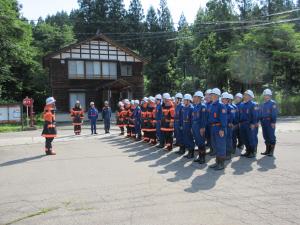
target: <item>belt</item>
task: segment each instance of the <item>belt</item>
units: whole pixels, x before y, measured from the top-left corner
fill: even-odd
[[[223,124],[219,123],[211,123],[211,126],[221,126]]]
[[[186,123],[188,123],[192,121],[186,120],[182,121]]]
[[[266,118],[262,118],[262,120],[271,120],[271,118],[269,117],[264,117]]]

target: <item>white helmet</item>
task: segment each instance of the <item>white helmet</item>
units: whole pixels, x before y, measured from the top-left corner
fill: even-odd
[[[183,97],[182,93],[177,93],[175,96],[175,98],[182,99]]]
[[[211,94],[212,90],[211,89],[207,89],[205,92],[206,95]]]
[[[171,100],[172,99],[169,93],[164,93],[163,96],[164,99]]]
[[[134,104],[134,100],[131,100],[130,103],[132,106]]]
[[[118,106],[121,106],[119,107],[124,106],[123,102],[121,100],[119,103],[118,101]]]
[[[230,99],[229,93],[227,92],[223,92],[221,96],[222,99]]]
[[[139,100],[135,100],[134,103],[135,104],[139,105],[140,104]]]
[[[197,97],[205,98],[204,97],[204,96],[202,92],[200,91],[196,91],[198,92],[195,92],[194,96]]]
[[[185,94],[183,98],[185,100],[193,101],[192,100],[192,96],[189,94]]]
[[[240,93],[238,93],[234,96],[237,98],[237,97],[242,99],[243,97],[244,96]]]
[[[155,99],[152,95],[151,97],[150,95],[149,100],[150,101],[153,103],[155,103]]]
[[[148,102],[148,98],[146,97],[144,97],[143,100],[144,102]]]
[[[263,92],[263,96],[272,96],[272,91],[269,89],[265,89]]]
[[[221,92],[220,89],[216,88],[215,88],[211,90],[211,94],[215,94],[216,95],[221,96]]]
[[[94,102],[90,102],[90,105],[94,105],[95,103]]]
[[[155,99],[162,100],[162,95],[161,94],[157,94],[155,97]]]
[[[245,94],[249,95],[252,99],[253,98],[255,97],[253,91],[251,90],[247,90],[247,92],[246,90],[244,94]]]
[[[52,97],[50,97],[46,99],[46,105],[49,105],[54,103],[57,101]]]
[[[131,102],[127,99],[125,99],[124,102],[125,104],[129,105],[130,103]]]
[[[235,99],[234,98],[232,94],[229,94],[229,99],[231,100]]]
[[[107,101],[105,101],[104,104],[109,104],[109,102]]]

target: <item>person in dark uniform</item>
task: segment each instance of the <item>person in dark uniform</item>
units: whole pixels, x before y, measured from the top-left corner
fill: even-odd
[[[243,95],[241,93],[237,93],[235,96],[235,101],[234,101],[236,108],[235,125],[233,135],[234,140],[233,141],[233,146],[237,146],[236,147],[235,149],[239,149],[241,152],[244,148],[244,145],[242,141],[240,129],[239,124],[240,113],[240,109],[243,99]]]
[[[147,114],[147,125],[146,125],[148,136],[149,134],[149,140],[150,144],[155,145],[156,145],[157,141],[157,137],[156,122],[155,117],[156,111],[156,107],[157,107],[155,98],[152,96],[150,96],[148,101]]]
[[[102,118],[104,122],[104,129],[106,134],[109,133],[110,133],[110,122],[112,113],[108,101],[105,101],[104,104],[104,106],[102,110]]]
[[[71,116],[74,128],[74,131],[75,135],[80,135],[81,133],[81,128],[83,121],[84,117],[84,113],[83,109],[82,109],[79,101],[76,101],[75,105],[71,110]]]
[[[98,111],[95,106],[94,102],[91,102],[90,105],[90,107],[88,111],[88,117],[90,121],[91,125],[91,132],[92,136],[93,134],[97,134],[96,128],[96,124],[98,119],[99,114]]]
[[[205,129],[207,121],[207,117],[206,106],[202,101],[204,97],[203,93],[201,91],[197,91],[194,95],[193,97],[194,101],[194,106],[192,118],[192,126],[193,136],[195,140],[195,144],[197,145],[198,149],[198,158],[194,161],[199,163],[200,164],[204,164],[205,162],[206,151],[205,142]]]
[[[211,139],[211,145],[214,152],[216,152],[216,163],[210,166],[210,168],[214,168],[216,170],[222,170],[226,167],[224,167],[224,163],[226,155],[226,144],[227,122],[227,111],[225,105],[219,101],[219,98],[221,94],[221,92],[218,88],[214,88],[211,93],[212,105],[211,103],[210,110],[208,120],[210,125]]]
[[[143,133],[143,141],[145,142],[149,142],[150,140],[149,134],[148,131],[149,133],[147,126],[148,119],[147,118],[148,102],[148,98],[146,97],[144,97],[141,103],[141,129]]]
[[[264,140],[265,140],[266,150],[265,152],[261,153],[262,155],[273,156],[276,143],[276,138],[275,133],[277,117],[278,111],[276,102],[272,99],[272,92],[270,89],[266,89],[263,93],[264,98],[264,102],[261,106],[260,111],[261,109],[261,115],[260,120],[262,128]]]
[[[175,108],[174,125],[174,136],[176,140],[175,145],[175,146],[179,146],[179,147],[183,146],[183,128],[181,123],[179,122],[182,122],[182,110],[183,106],[182,102],[183,96],[181,93],[177,93],[175,96]],[[175,153],[179,153],[179,150],[178,152]]]
[[[52,147],[52,143],[54,139],[57,135],[56,125],[55,118],[55,109],[56,111],[55,104],[56,100],[52,97],[50,97],[46,99],[46,105],[44,108],[43,117],[44,121],[44,125],[42,133],[42,136],[45,137],[45,151],[46,155],[56,155],[56,154]]]
[[[142,140],[141,127],[141,111],[140,104],[139,100],[135,100],[134,102],[135,106],[135,109],[133,113],[134,123],[135,134],[136,134],[135,140],[138,141]]]

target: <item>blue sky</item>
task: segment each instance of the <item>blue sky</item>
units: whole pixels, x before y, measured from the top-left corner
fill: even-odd
[[[69,12],[73,9],[78,7],[77,0],[18,0],[23,6],[22,12],[25,17],[29,19],[35,20],[39,18],[40,16],[44,18],[45,16],[50,15],[62,10]],[[184,13],[189,23],[193,22],[198,10],[200,6],[205,6],[207,0],[168,0],[168,5],[170,9],[174,22],[177,23],[182,12]],[[141,0],[145,11],[146,13],[151,4],[152,5],[157,8],[159,4],[159,0]],[[126,8],[127,8],[131,0],[124,0]]]

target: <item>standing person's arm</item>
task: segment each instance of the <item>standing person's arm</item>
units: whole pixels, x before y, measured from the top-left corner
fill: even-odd
[[[227,129],[227,110],[225,106],[226,105],[221,104],[220,106],[220,110],[219,114],[221,126],[221,130],[219,131],[220,137],[224,137],[225,133],[225,129]]]
[[[111,120],[112,112],[112,111],[110,107],[109,108],[109,117]]]

